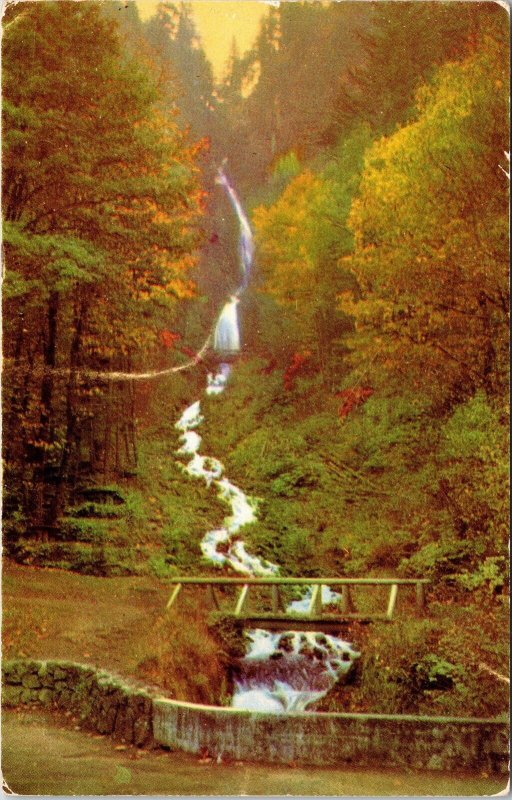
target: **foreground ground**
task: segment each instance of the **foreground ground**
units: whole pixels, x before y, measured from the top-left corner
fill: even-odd
[[[388,771],[276,767],[237,763],[221,764],[163,750],[139,751],[130,748],[120,749],[109,739],[80,730],[76,720],[37,709],[5,710],[2,733],[2,772],[10,789],[20,794],[213,794],[236,795],[246,794],[349,795],[450,795],[461,796],[494,794],[504,788],[504,779],[485,776],[446,776],[427,773],[402,774]],[[141,668],[166,629],[158,627],[168,595],[166,583],[150,577],[99,578],[68,573],[64,571],[15,565],[7,561],[3,570],[3,625],[4,657],[64,658],[93,664],[127,676],[141,677]],[[170,619],[167,634],[167,644],[177,635],[176,620]],[[192,692],[195,685],[182,676],[182,692]],[[166,662],[170,675],[177,672],[177,664]],[[205,615],[205,610],[198,601],[198,614]],[[190,631],[195,638],[198,629]]]
[[[439,775],[432,773],[403,774],[393,771],[289,767],[248,764],[244,762],[222,763],[161,749],[147,751],[116,745],[110,739],[79,730],[76,720],[33,709],[4,711],[2,726],[2,773],[10,790],[22,795],[94,795],[111,794],[134,795],[298,795],[357,796],[402,795],[469,796],[494,794],[505,788],[505,779],[485,776]]]
[[[63,658],[92,664],[127,675],[135,674],[137,663],[143,655],[142,649],[145,634],[162,612],[168,595],[166,586],[152,577],[100,578],[75,574],[60,570],[21,566],[5,561],[3,568],[3,657]]]

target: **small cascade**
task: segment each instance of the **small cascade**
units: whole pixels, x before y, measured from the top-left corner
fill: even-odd
[[[219,366],[219,371],[216,375],[208,374],[206,393],[209,395],[216,395],[221,393],[225,388],[231,372],[231,366],[226,363],[221,363]]]
[[[236,572],[246,575],[266,576],[278,574],[278,567],[267,560],[251,555],[246,552],[244,543],[237,536],[241,527],[256,520],[256,500],[247,496],[244,492],[224,477],[224,466],[218,459],[200,454],[199,450],[202,440],[195,430],[204,419],[201,413],[200,400],[185,409],[175,426],[181,433],[180,439],[181,445],[177,452],[177,456],[189,458],[186,464],[180,462],[184,471],[191,476],[205,480],[206,484],[216,486],[218,495],[230,508],[231,514],[224,519],[224,527],[206,533],[201,543],[201,550],[205,558],[212,563],[231,566]],[[221,371],[214,376],[208,375],[208,385],[206,391],[214,389],[213,394],[222,393],[230,371],[222,368],[228,365],[221,365]]]
[[[272,633],[261,628],[247,633],[250,642],[247,654],[241,661],[236,678],[232,706],[239,708],[280,712],[305,711],[307,706],[324,696],[335,682],[346,677],[359,655],[350,644],[336,637],[317,632],[300,632]]]
[[[359,654],[346,642],[337,637],[325,635],[319,632],[301,633],[294,631],[274,633],[264,630],[247,631],[248,651],[238,666],[232,705],[237,708],[279,713],[305,711],[309,705],[323,696],[338,680],[346,678]],[[207,485],[216,487],[219,497],[229,508],[231,513],[223,520],[223,527],[206,532],[200,545],[203,558],[221,567],[228,566],[242,575],[263,577],[277,575],[280,567],[267,560],[248,553],[239,532],[242,527],[257,520],[257,502],[224,476],[224,466],[218,459],[199,453],[202,440],[196,430],[203,421],[200,401],[196,401],[184,410],[175,427],[181,432],[178,454],[183,471],[191,476],[203,479]],[[223,307],[214,330],[214,351],[226,356],[240,351],[237,305],[249,279],[254,251],[252,233],[246,216],[235,191],[221,167],[218,172],[218,181],[226,190],[240,223],[240,266],[243,278],[242,285]],[[224,391],[232,368],[225,362],[220,364],[217,374],[208,374],[207,395],[219,395]],[[300,600],[293,600],[288,607],[289,611],[300,613],[309,610],[312,589],[308,589]],[[321,595],[322,604],[336,603],[341,596],[323,585]]]
[[[240,299],[236,296],[232,296],[228,302],[224,305],[215,327],[213,347],[216,352],[223,354],[232,354],[240,352],[240,340],[237,307]]]

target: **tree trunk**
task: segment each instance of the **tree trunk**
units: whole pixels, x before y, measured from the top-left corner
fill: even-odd
[[[51,443],[53,422],[52,415],[52,403],[54,388],[57,342],[57,328],[59,305],[59,296],[58,292],[52,292],[49,297],[47,311],[47,337],[43,352],[43,371],[40,394],[40,412],[39,425],[36,437],[36,442],[32,445],[33,489],[29,507],[25,509],[27,518],[32,520],[30,526],[35,533],[47,538],[47,531],[44,526],[46,493],[45,488],[45,470],[48,448]]]
[[[82,335],[87,307],[86,301],[82,300],[75,303],[74,316],[74,329],[70,348],[69,361],[70,372],[66,392],[66,431],[55,491],[48,513],[47,523],[50,528],[55,527],[63,511],[66,499],[73,453],[74,449],[76,455],[77,421],[76,392],[80,362]]]
[[[493,395],[495,392],[495,382],[493,378],[495,374],[496,358],[496,352],[493,339],[491,322],[489,308],[489,304],[483,291],[479,297],[479,305],[482,317],[483,339],[484,339],[482,351],[482,368],[483,382],[485,390],[488,395]]]

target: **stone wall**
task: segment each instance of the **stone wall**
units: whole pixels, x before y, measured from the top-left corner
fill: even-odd
[[[3,677],[2,703],[6,706],[35,702],[65,710],[70,710],[77,714],[84,725],[103,734],[110,734],[117,740],[141,746],[149,744],[152,740],[152,700],[150,692],[132,685],[106,672],[87,665],[58,661],[15,660],[5,662],[2,667]]]
[[[337,765],[346,764],[449,771],[469,769],[508,774],[508,727],[505,721],[468,718],[442,718],[401,715],[377,715],[332,713],[272,714],[220,707],[205,706],[162,698],[150,689],[133,684],[90,666],[60,661],[14,660],[3,663],[4,684],[2,698],[5,706],[35,702],[75,712],[85,726],[124,742],[142,746],[154,743],[196,754],[206,750],[213,756],[218,755],[255,762]]]
[[[291,762],[321,766],[346,764],[449,771],[478,769],[496,773],[508,774],[508,728],[505,722],[474,719],[330,713],[312,713],[283,715],[251,712],[238,709],[202,706],[158,698],[154,700],[153,732],[156,742],[195,753],[206,749],[212,756],[222,755],[242,760],[284,763]]]

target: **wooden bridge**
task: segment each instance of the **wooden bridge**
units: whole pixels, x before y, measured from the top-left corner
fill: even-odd
[[[414,607],[417,613],[424,614],[426,610],[425,586],[431,582],[426,579],[378,578],[327,578],[281,577],[250,578],[176,577],[169,582],[174,586],[166,607],[170,610],[184,586],[199,586],[206,588],[210,606],[242,622],[244,627],[253,628],[261,627],[270,630],[286,630],[292,628],[299,630],[320,630],[336,632],[341,624],[355,620],[362,622],[383,621],[392,621],[395,613],[399,588],[414,589]],[[386,608],[381,612],[357,613],[354,602],[354,587],[389,587]],[[312,587],[311,596],[307,612],[285,611],[281,589],[291,586]],[[227,587],[241,587],[234,605],[220,602],[216,589],[222,589],[225,597]],[[340,598],[338,602],[326,604],[329,610],[325,610],[321,599],[323,586],[339,590]],[[269,597],[264,596],[263,588],[270,589]]]

